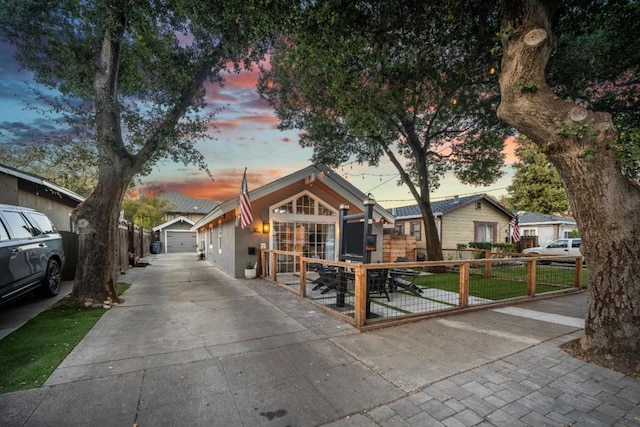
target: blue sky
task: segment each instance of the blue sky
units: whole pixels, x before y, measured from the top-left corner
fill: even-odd
[[[229,75],[225,87],[207,86],[207,99],[210,108],[223,108],[213,121],[217,129],[211,131],[216,140],[208,140],[198,144],[198,149],[204,154],[215,181],[211,181],[204,172],[193,166],[186,166],[168,161],[159,162],[153,169],[153,173],[143,179],[144,183],[162,186],[166,192],[179,191],[192,197],[223,201],[238,195],[243,170],[247,167],[248,182],[250,190],[309,165],[312,150],[300,148],[297,131],[280,132],[276,128],[277,120],[272,110],[266,102],[260,99],[256,91],[257,72],[244,72],[237,75]],[[36,113],[32,107],[44,107],[32,91],[39,88],[33,81],[31,73],[20,69],[13,59],[8,45],[0,44],[0,112],[0,143],[11,144],[36,142],[56,128],[52,120]],[[365,193],[371,193],[386,208],[415,204],[406,186],[397,187],[397,172],[387,159],[383,158],[376,169],[365,165],[351,164],[336,170]],[[486,193],[497,198],[505,194],[512,177],[512,169],[507,167],[505,176],[489,187],[463,185],[450,174],[442,181],[439,189],[432,193],[433,200],[474,193]],[[513,159],[512,148],[510,143],[507,153],[508,161]]]

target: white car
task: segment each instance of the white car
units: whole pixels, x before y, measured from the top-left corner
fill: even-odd
[[[522,253],[529,254],[543,255],[572,256],[582,256],[580,251],[581,239],[579,238],[567,238],[556,240],[542,247],[536,247],[524,249]]]

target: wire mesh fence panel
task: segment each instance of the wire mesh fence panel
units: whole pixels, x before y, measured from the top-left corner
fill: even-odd
[[[355,275],[352,270],[344,267],[338,267],[319,264],[307,264],[307,289],[306,293],[307,297],[317,303],[350,317],[354,317],[355,311]]]
[[[498,262],[485,263],[481,269],[472,269],[470,276],[469,285],[470,305],[486,304],[506,299],[528,296],[527,283],[527,264],[520,261],[512,261],[507,259],[503,259]]]
[[[290,254],[275,253],[276,261],[277,281],[282,284],[299,288],[300,284],[300,278],[299,265],[297,261],[297,256]]]
[[[575,259],[560,260],[568,262],[560,262],[546,265],[537,262],[536,269],[536,294],[550,292],[576,286],[576,270]],[[588,281],[585,268],[581,268],[582,280],[583,286],[587,285]]]

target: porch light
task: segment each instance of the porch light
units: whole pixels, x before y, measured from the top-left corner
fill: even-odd
[[[264,234],[268,234],[270,231],[270,226],[269,222],[263,222],[262,227],[262,233]]]

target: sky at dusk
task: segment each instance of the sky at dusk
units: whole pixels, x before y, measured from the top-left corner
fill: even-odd
[[[214,180],[194,166],[186,166],[168,161],[158,163],[151,174],[143,179],[143,183],[162,187],[165,192],[177,191],[192,197],[220,201],[228,200],[238,195],[243,171],[247,167],[248,186],[251,190],[309,165],[312,154],[312,149],[299,147],[299,131],[280,131],[276,130],[277,120],[271,107],[257,95],[256,86],[258,74],[256,70],[227,75],[225,86],[207,85],[207,101],[209,109],[221,109],[214,119],[215,129],[210,129],[215,139],[201,142],[197,147],[205,157]],[[40,88],[33,82],[31,73],[20,69],[12,57],[11,48],[0,43],[0,144],[14,144],[37,141],[54,130],[51,120],[36,113],[30,107],[43,105],[36,98],[32,88]],[[398,174],[388,159],[383,158],[377,168],[366,165],[351,164],[335,170],[363,192],[372,194],[381,205],[387,208],[415,204],[407,188],[397,186]],[[477,193],[486,193],[497,198],[506,194],[506,187],[510,184],[513,173],[512,167],[505,167],[506,175],[489,187],[463,185],[450,174],[442,181],[439,189],[432,193],[432,200],[436,200]],[[507,143],[505,149],[508,164],[514,162],[513,143]]]

